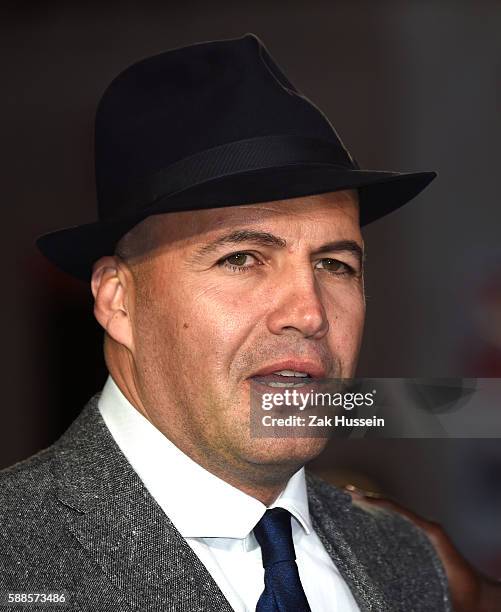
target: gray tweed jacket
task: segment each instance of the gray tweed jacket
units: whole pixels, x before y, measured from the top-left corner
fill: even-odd
[[[67,607],[53,606],[5,607],[0,610],[72,610],[90,612],[220,612],[231,612],[231,607],[207,570],[151,496],[114,441],[98,411],[96,394],[60,439],[50,447],[0,473],[0,595],[10,592],[67,592]],[[427,537],[406,519],[392,513],[367,510],[352,504],[349,495],[308,474],[307,480],[310,508],[314,528],[352,591],[362,611],[438,612],[451,610],[444,570]]]

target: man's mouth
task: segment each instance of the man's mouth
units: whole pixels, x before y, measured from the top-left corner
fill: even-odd
[[[291,357],[278,360],[268,365],[264,366],[252,374],[249,378],[254,381],[266,386],[278,388],[297,387],[303,387],[313,381],[325,377],[326,371],[321,362],[317,359],[312,358],[308,359]]]
[[[260,384],[276,388],[295,387],[293,388],[304,387],[307,383],[306,381],[311,380],[312,377],[306,372],[302,372],[293,370],[279,370],[266,375],[259,375],[251,377],[252,379]]]

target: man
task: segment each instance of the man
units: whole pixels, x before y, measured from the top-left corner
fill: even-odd
[[[258,375],[270,383],[294,384],[297,378],[353,377],[365,316],[361,225],[405,203],[432,181],[433,173],[402,174],[360,170],[320,111],[293,87],[257,38],[248,34],[240,39],[210,42],[168,52],[132,65],[115,79],[104,94],[96,115],[96,178],[101,220],[39,238],[40,249],[63,270],[91,282],[96,318],[105,330],[104,352],[110,376],[102,392],[93,398],[70,428],[54,445],[2,473],[2,596],[12,610],[34,593],[42,593],[47,601],[76,610],[276,611],[335,610],[451,610],[445,570],[428,537],[405,517],[371,507],[305,473],[303,466],[324,449],[326,437],[253,437],[249,426],[250,388]]]

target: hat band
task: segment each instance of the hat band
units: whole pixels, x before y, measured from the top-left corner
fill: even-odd
[[[350,156],[346,149],[338,142],[292,135],[275,135],[237,141],[218,146],[178,161],[148,177],[117,190],[103,191],[99,194],[100,211],[102,220],[108,220],[125,213],[145,210],[161,198],[167,197],[203,183],[236,174],[293,165],[324,164],[342,169],[355,170],[359,167]]]

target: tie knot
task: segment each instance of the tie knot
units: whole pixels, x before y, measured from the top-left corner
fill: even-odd
[[[294,561],[296,558],[292,537],[291,516],[287,510],[278,507],[266,511],[263,516],[254,528],[254,534],[261,548],[263,565],[266,568],[277,563],[287,561]]]

